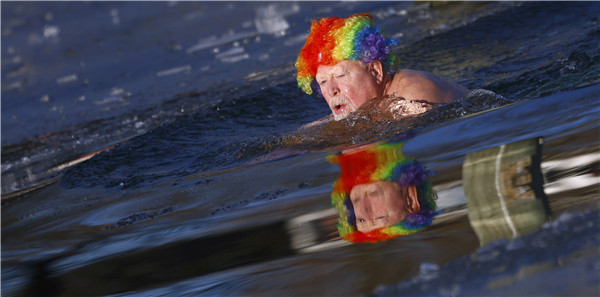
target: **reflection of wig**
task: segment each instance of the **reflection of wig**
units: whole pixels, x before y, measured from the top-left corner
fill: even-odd
[[[389,67],[396,63],[395,57],[390,53],[390,46],[396,45],[397,41],[393,39],[385,39],[380,28],[372,24],[372,17],[368,14],[356,14],[346,18],[331,17],[312,22],[310,35],[308,36],[296,62],[298,86],[308,94],[312,94],[311,82],[316,74],[319,65],[334,65],[343,60],[360,60],[366,63],[378,60],[384,65]]]
[[[329,161],[340,165],[341,169],[340,177],[333,185],[334,189],[332,193],[332,203],[339,213],[338,229],[341,237],[352,242],[368,241],[373,242],[385,240],[413,233],[431,225],[436,206],[435,200],[436,196],[427,177],[429,173],[417,162],[405,157],[401,150],[404,142],[389,142],[358,151],[345,154],[340,154],[329,157]],[[386,181],[397,182],[401,187],[416,186],[421,209],[419,213],[409,215],[402,221],[394,225],[364,233],[357,230],[353,206],[349,194],[354,186],[382,180]]]

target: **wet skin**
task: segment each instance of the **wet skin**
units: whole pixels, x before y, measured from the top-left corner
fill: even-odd
[[[355,111],[362,105],[370,99],[374,98],[382,94],[381,83],[381,78],[378,82],[376,73],[370,73],[369,66],[362,62],[344,60],[332,66],[327,66],[323,65],[319,66],[315,77],[321,89],[321,91],[333,114],[335,120],[339,120],[347,117],[350,113]]]
[[[433,104],[439,104],[448,103],[459,99],[466,95],[469,90],[457,84],[442,79],[430,73],[412,70],[401,70],[392,76],[384,71],[382,64],[378,61],[367,63],[360,61],[343,60],[332,66],[319,65],[315,78],[320,88],[321,92],[332,112],[334,120],[340,120],[345,118],[351,113],[357,110],[369,100],[386,95],[405,99],[420,104],[419,102],[425,102]]]

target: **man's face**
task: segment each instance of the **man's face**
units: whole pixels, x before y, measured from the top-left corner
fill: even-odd
[[[340,120],[346,118],[350,113],[355,111],[362,105],[370,99],[383,95],[383,92],[377,82],[377,78],[369,68],[369,65],[361,61],[356,61],[344,60],[332,66],[319,65],[315,78],[320,87],[322,93],[332,112],[335,120]]]
[[[358,231],[365,232],[369,232],[376,229],[391,226],[403,220],[409,212],[407,209],[407,193],[397,183],[386,181],[378,181],[368,184],[362,184],[354,186],[349,194],[353,205],[356,218],[356,224]]]

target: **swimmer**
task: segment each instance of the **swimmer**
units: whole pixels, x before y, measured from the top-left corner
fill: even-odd
[[[347,118],[349,114],[356,111],[374,98],[391,97],[397,99],[386,106],[376,106],[391,111],[395,118],[423,113],[440,104],[449,103],[465,96],[469,90],[455,83],[447,81],[427,72],[412,70],[400,70],[395,72],[392,68],[397,62],[397,58],[390,52],[391,47],[397,44],[396,40],[384,38],[381,28],[372,24],[372,17],[368,14],[356,14],[346,18],[331,17],[313,21],[310,32],[296,62],[298,86],[310,96],[315,88],[324,97],[333,115],[304,126],[305,127],[330,121],[331,119],[338,121]]]
[[[341,237],[352,242],[368,241],[373,242],[385,240],[413,233],[423,229],[431,224],[436,212],[435,194],[428,179],[428,172],[417,162],[404,156],[401,150],[404,142],[390,142],[386,143],[370,145],[351,150],[329,157],[329,161],[339,165],[341,169],[340,177],[334,184],[334,189],[331,195],[332,203],[339,213],[338,228]]]

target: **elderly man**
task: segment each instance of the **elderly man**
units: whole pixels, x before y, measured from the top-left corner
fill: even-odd
[[[336,121],[346,118],[349,114],[357,110],[371,99],[386,96],[397,98],[396,103],[403,106],[389,107],[404,116],[425,112],[435,105],[452,102],[466,95],[469,90],[457,84],[446,81],[430,73],[411,70],[402,70],[395,73],[390,72],[397,60],[390,52],[390,47],[396,44],[396,40],[384,38],[380,28],[372,24],[372,17],[368,14],[356,14],[346,18],[331,17],[312,22],[310,33],[300,53],[296,63],[298,86],[310,95],[314,87],[322,94],[329,106]],[[332,119],[329,117],[318,122]]]

